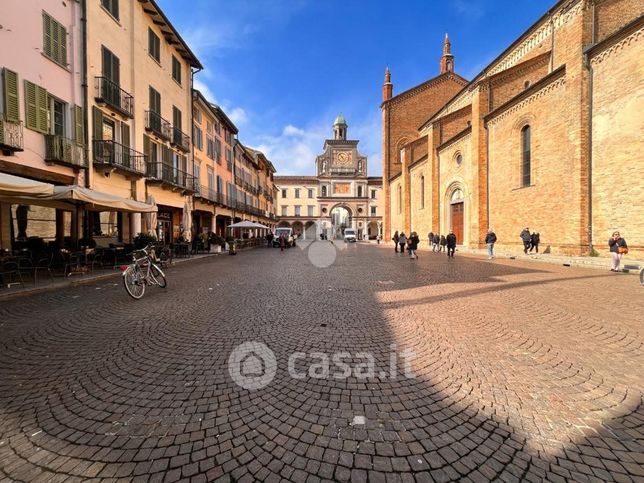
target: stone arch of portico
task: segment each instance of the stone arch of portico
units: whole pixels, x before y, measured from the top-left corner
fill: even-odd
[[[277,226],[278,227],[291,227],[291,224],[287,221],[280,221]]]
[[[450,182],[444,193],[440,210],[440,218],[441,222],[440,231],[440,235],[446,235],[454,228],[452,225],[452,205],[463,202],[463,234],[462,239],[457,239],[458,245],[465,245],[469,244],[470,231],[470,218],[471,208],[470,204],[471,196],[466,184],[462,178],[457,178]],[[460,191],[462,198],[454,194]]]
[[[349,222],[347,223],[346,227],[351,227],[356,228],[355,216],[354,211],[348,204],[344,203],[336,203],[329,211],[330,223],[333,229],[333,237],[341,237],[342,233],[338,233],[337,228],[334,224],[334,211],[338,209],[345,209],[348,213]]]

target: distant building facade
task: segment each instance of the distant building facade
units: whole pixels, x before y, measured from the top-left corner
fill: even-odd
[[[347,139],[348,125],[342,114],[335,119],[333,126],[333,138],[325,140],[322,154],[315,159],[316,176],[276,176],[278,226],[289,226],[304,238],[313,238],[322,235],[329,239],[342,237],[345,229],[350,227],[355,229],[359,239],[375,239],[382,229],[382,177],[369,177],[367,171],[367,157],[361,154],[357,148],[359,141]]]
[[[423,95],[454,67],[449,41],[445,41],[438,77],[394,97],[391,75],[387,69],[383,91],[383,184],[385,192],[385,238],[395,230],[457,234],[458,243],[470,247],[482,247],[488,227],[496,232],[500,249],[517,250],[522,246],[519,234],[524,227],[540,233],[541,245],[554,253],[583,254],[592,250],[605,251],[608,237],[616,229],[627,239],[633,256],[644,256],[644,192],[633,184],[644,178],[644,115],[644,16],[644,4],[635,0],[567,0],[558,2],[469,83],[454,74],[453,82],[424,99]]]

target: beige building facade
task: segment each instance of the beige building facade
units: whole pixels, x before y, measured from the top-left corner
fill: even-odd
[[[418,124],[415,139],[408,141],[390,134],[396,129],[383,129],[383,145],[396,145],[402,141],[399,172],[386,173],[383,182],[392,196],[385,209],[386,226],[404,231],[413,230],[423,234],[455,232],[459,244],[474,248],[482,247],[489,227],[496,233],[500,249],[517,251],[523,248],[519,235],[524,227],[540,234],[542,248],[554,253],[578,255],[607,250],[607,241],[612,232],[619,229],[631,248],[631,255],[644,256],[644,226],[641,222],[644,192],[631,182],[644,176],[643,133],[644,83],[642,60],[644,56],[644,5],[632,0],[570,0],[559,2],[483,70],[434,112],[434,106],[426,106],[426,119]],[[383,116],[389,116],[389,102],[383,101]]]
[[[295,234],[301,235],[303,239],[315,239],[322,236],[328,239],[341,239],[345,229],[350,227],[355,229],[360,240],[375,239],[382,231],[382,210],[383,204],[382,177],[369,177],[367,173],[367,158],[359,152],[357,146],[360,141],[347,139],[348,126],[343,116],[336,117],[333,127],[333,138],[324,142],[324,152],[317,157],[315,162],[316,176],[276,176],[275,181],[277,189],[277,213],[279,220],[279,226],[291,226]]]

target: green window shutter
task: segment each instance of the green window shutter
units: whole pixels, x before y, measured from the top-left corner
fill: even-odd
[[[148,157],[149,159],[150,155],[150,138],[146,135],[144,135],[144,145],[143,143],[144,151],[144,155]]]
[[[45,134],[48,133],[49,129],[48,115],[49,111],[49,100],[47,90],[39,86],[35,86],[36,88],[37,117],[37,130]]]
[[[53,44],[52,29],[51,18],[48,14],[43,11],[43,53],[52,59],[53,55]]]
[[[26,127],[33,130],[38,130],[38,112],[36,96],[36,85],[26,80],[25,79],[24,84],[25,107]]]
[[[93,109],[93,140],[98,141],[102,140],[103,120],[103,116],[101,110],[94,106]]]
[[[125,146],[130,147],[130,127],[127,123],[122,123],[121,126],[121,143]]]
[[[58,62],[63,66],[67,67],[67,53],[66,49],[67,35],[66,28],[62,24],[58,24],[58,31],[59,39],[58,37],[59,45],[59,53]]]
[[[4,107],[4,116],[6,120],[16,122],[20,120],[19,103],[19,94],[18,75],[17,73],[6,68],[3,68],[3,85]]]
[[[74,106],[73,110],[74,116],[74,127],[76,145],[77,144],[81,146],[84,145],[84,136],[83,113],[83,108],[80,106]]]

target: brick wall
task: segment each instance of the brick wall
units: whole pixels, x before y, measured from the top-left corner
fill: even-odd
[[[644,197],[644,155],[642,151],[642,134],[644,130],[644,69],[644,32],[641,28],[619,41],[608,45],[592,58],[593,78],[593,103],[592,136],[593,237],[596,250],[601,252],[606,250],[607,239],[614,230],[619,230],[628,242],[631,250],[629,256],[644,258],[644,221],[643,217]]]
[[[644,3],[640,0],[605,0],[596,3],[595,12],[595,39],[598,43],[603,40],[615,31],[644,14]]]

